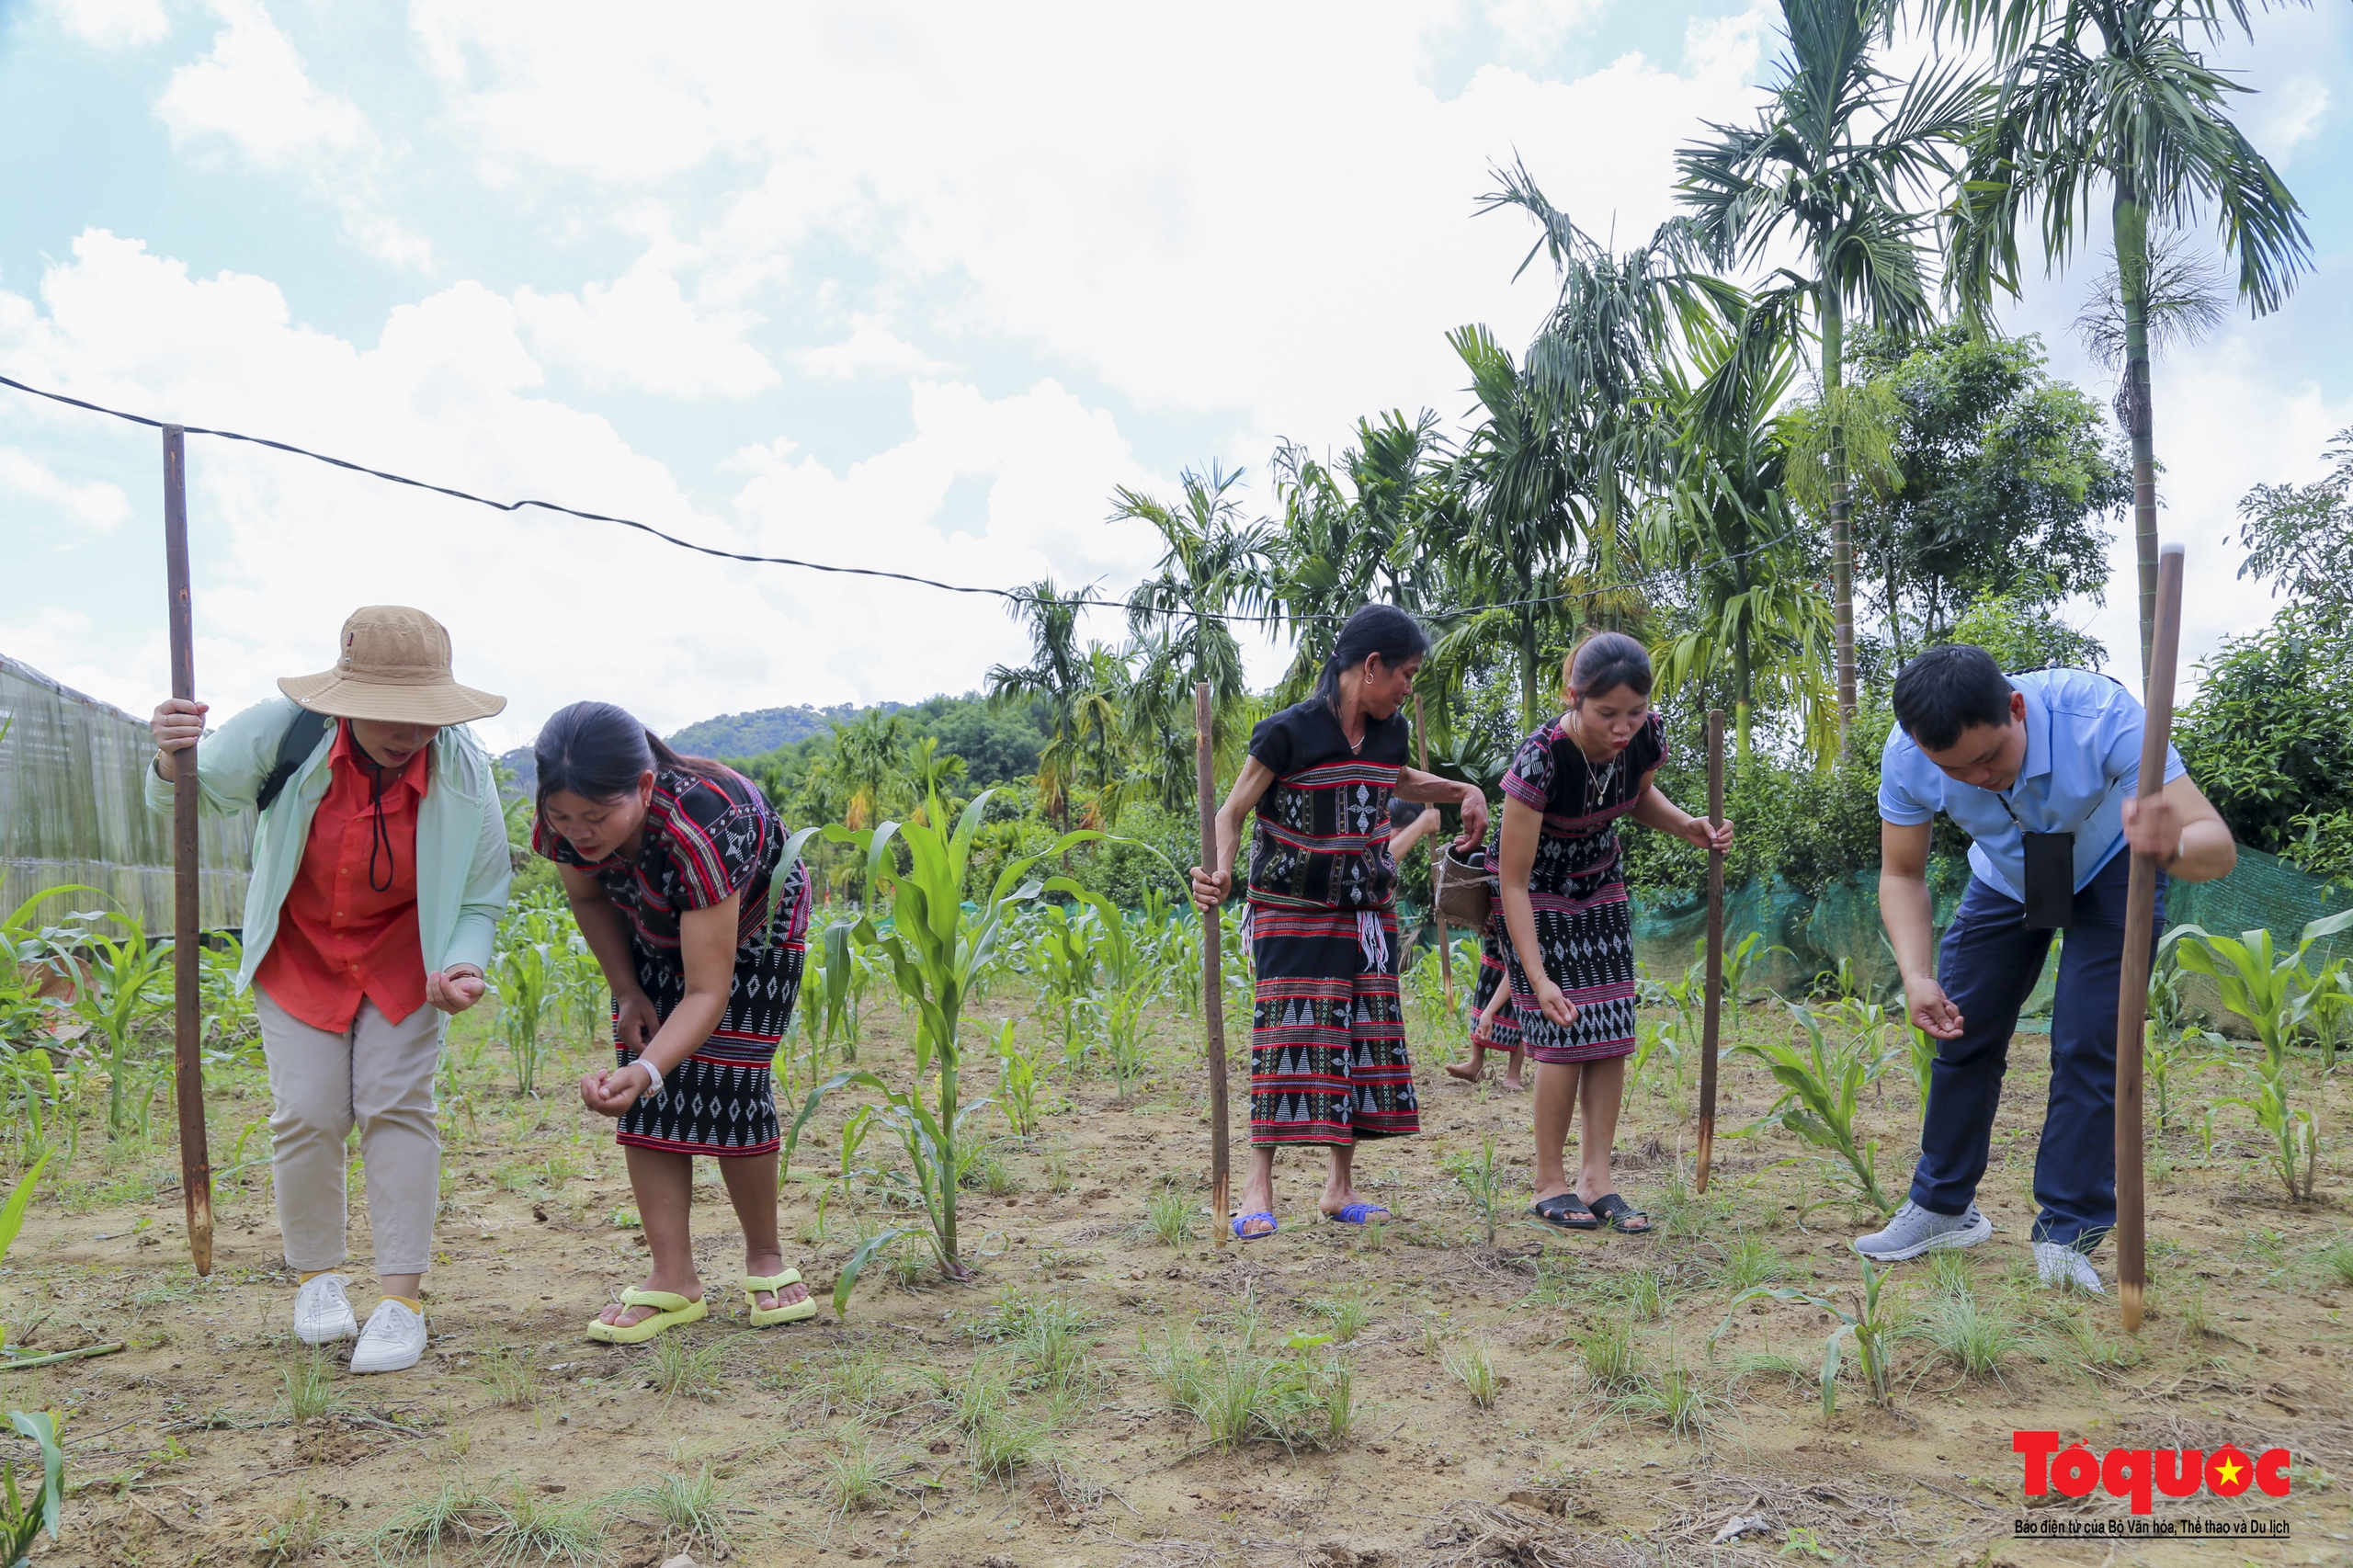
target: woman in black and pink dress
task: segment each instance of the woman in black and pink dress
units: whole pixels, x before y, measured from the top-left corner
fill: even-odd
[[[1636,1046],[1635,969],[1618,821],[1625,816],[1702,847],[1729,848],[1733,827],[1713,828],[1666,801],[1653,782],[1665,754],[1663,723],[1648,701],[1654,676],[1642,644],[1620,632],[1588,636],[1563,665],[1565,712],[1525,739],[1501,785],[1506,800],[1488,863],[1496,867],[1512,1012],[1528,1055],[1537,1065],[1533,1111],[1536,1138],[1534,1215],[1558,1228],[1647,1233],[1650,1221],[1616,1192],[1610,1151],[1623,1096],[1625,1059]],[[1586,1117],[1578,1180],[1570,1182],[1563,1150],[1574,1114],[1581,1104]]]
[[[1327,1220],[1357,1225],[1388,1216],[1385,1207],[1360,1200],[1352,1185],[1353,1156],[1358,1142],[1418,1132],[1418,1108],[1400,1006],[1390,810],[1392,799],[1461,804],[1467,847],[1485,834],[1486,801],[1479,790],[1406,767],[1410,729],[1399,711],[1427,651],[1427,638],[1411,615],[1392,606],[1367,605],[1343,626],[1315,695],[1256,725],[1246,762],[1217,818],[1218,865],[1192,869],[1194,898],[1211,920],[1230,892],[1244,818],[1255,817],[1248,893],[1255,971],[1251,1110],[1252,1157],[1233,1234],[1247,1242],[1277,1232],[1272,1188],[1275,1151],[1285,1144],[1325,1146],[1329,1164],[1320,1206]]]
[[[583,1077],[583,1103],[617,1122],[653,1265],[646,1286],[628,1290],[586,1329],[592,1340],[637,1344],[708,1312],[688,1228],[694,1155],[714,1155],[745,1240],[744,1299],[755,1328],[813,1318],[817,1306],[780,1253],[778,1215],[779,1132],[771,1081],[771,1061],[790,1021],[802,972],[810,898],[802,866],[787,858],[787,829],[756,784],[716,761],[677,755],[620,707],[583,701],[554,714],[533,746],[540,784],[533,848],[557,863],[583,937],[597,959],[612,994],[618,1064]]]

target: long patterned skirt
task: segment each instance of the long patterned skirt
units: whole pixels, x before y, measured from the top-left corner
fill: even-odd
[[[1500,900],[1496,900],[1482,934],[1479,970],[1471,1002],[1473,1028],[1499,991],[1506,987],[1509,970],[1506,952],[1509,941],[1505,930]],[[1518,1051],[1523,1044],[1514,1006],[1507,1001],[1497,1013],[1487,1035],[1493,1045],[1507,1052]]]
[[[1631,1054],[1636,1048],[1637,994],[1628,893],[1612,860],[1606,876],[1566,895],[1530,894],[1538,943],[1547,973],[1579,1012],[1565,1029],[1543,1017],[1512,943],[1504,943],[1517,1022],[1530,1058],[1539,1062],[1574,1063]]]
[[[1418,1106],[1404,1038],[1396,967],[1398,932],[1393,911],[1311,912],[1253,905],[1251,912],[1256,980],[1250,1135],[1254,1144],[1339,1144],[1419,1132]]]
[[[620,1144],[678,1153],[745,1158],[776,1152],[781,1142],[771,1079],[773,1057],[791,1021],[806,955],[802,942],[766,946],[753,958],[739,957],[727,1006],[716,1029],[697,1051],[665,1076],[660,1096],[642,1096],[619,1120],[616,1136]],[[666,1019],[686,994],[683,971],[642,950],[633,952],[638,976],[660,1019]],[[623,1067],[637,1058],[636,1050],[617,1042],[617,1059]]]

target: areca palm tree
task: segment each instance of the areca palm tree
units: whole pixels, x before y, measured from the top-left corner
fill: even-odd
[[[1004,704],[1022,699],[1041,699],[1047,709],[1048,746],[1040,754],[1039,774],[1041,808],[1067,829],[1067,796],[1080,708],[1089,679],[1088,656],[1077,643],[1078,619],[1087,601],[1086,594],[1062,595],[1051,579],[1040,579],[1010,604],[1009,613],[1026,623],[1033,656],[1025,666],[995,665],[984,676],[990,699]]]
[[[1814,585],[1800,525],[1789,500],[1790,416],[1777,412],[1797,372],[1790,335],[1781,326],[1751,317],[1728,329],[1696,321],[1688,329],[1691,366],[1671,365],[1663,371],[1681,417],[1673,450],[1671,483],[1643,518],[1654,557],[1680,568],[1688,609],[1685,626],[1660,652],[1657,675],[1663,701],[1690,686],[1728,685],[1733,698],[1738,763],[1749,759],[1753,718],[1759,700],[1797,715],[1808,744],[1819,760],[1835,754],[1839,725],[1835,700],[1821,677],[1836,632],[1834,609]]]
[[[2275,171],[2226,115],[2228,95],[2250,91],[2210,67],[2191,46],[2192,32],[2217,42],[2232,25],[2252,35],[2248,0],[1928,0],[1937,26],[1991,42],[2001,68],[1990,119],[1972,139],[1966,174],[1956,198],[1951,281],[1965,305],[1982,308],[1995,285],[2017,294],[2018,232],[2037,216],[2047,266],[2062,265],[2084,236],[2103,186],[2109,197],[2124,335],[2120,413],[2131,445],[2143,667],[2145,678],[2154,631],[2157,561],[2154,439],[2150,413],[2150,301],[2157,273],[2150,227],[2179,228],[2210,212],[2238,265],[2238,291],[2256,317],[2277,308],[2313,256],[2298,203]]]
[[[1888,34],[1902,0],[1782,0],[1786,48],[1768,105],[1752,126],[1710,125],[1713,139],[1678,150],[1679,192],[1713,254],[1724,264],[1752,265],[1792,239],[1802,253],[1802,268],[1779,267],[1765,292],[1788,291],[1809,306],[1818,347],[1816,367],[1830,420],[1829,477],[1838,703],[1842,722],[1853,712],[1856,698],[1851,506],[1843,430],[1843,333],[1850,312],[1881,328],[1909,332],[1931,319],[1922,236],[1929,220],[1915,204],[1945,181],[1976,114],[1977,86],[1957,67],[1930,68],[1902,86],[1872,60],[1873,43]]]
[[[1269,606],[1270,526],[1244,519],[1235,489],[1244,471],[1227,472],[1214,462],[1206,474],[1187,469],[1181,475],[1182,499],[1173,506],[1124,486],[1116,489],[1110,521],[1143,520],[1160,535],[1165,549],[1154,574],[1131,592],[1128,607],[1131,632],[1141,640],[1156,630],[1165,638],[1172,657],[1197,680],[1209,682],[1212,696],[1212,747],[1224,751],[1246,690],[1239,645],[1224,617],[1261,615]]]

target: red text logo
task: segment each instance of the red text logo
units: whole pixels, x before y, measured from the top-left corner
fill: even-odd
[[[2079,1442],[2063,1448],[2056,1431],[2013,1431],[2013,1450],[2023,1456],[2023,1487],[2028,1497],[2042,1496],[2053,1490],[2068,1497],[2084,1497],[2098,1486],[2114,1497],[2130,1498],[2132,1514],[2151,1514],[2154,1493],[2174,1499],[2192,1497],[2202,1490],[2216,1497],[2237,1498],[2252,1486],[2275,1498],[2289,1496],[2290,1453],[2284,1448],[2268,1449],[2253,1457],[2230,1443],[2213,1450],[2166,1449],[2111,1449],[2097,1455]]]

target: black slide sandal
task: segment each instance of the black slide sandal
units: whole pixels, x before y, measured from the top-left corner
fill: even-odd
[[[1574,1231],[1592,1231],[1597,1229],[1601,1221],[1572,1191],[1540,1200],[1530,1207],[1529,1213],[1552,1228]]]
[[[1613,1192],[1593,1200],[1589,1208],[1599,1224],[1623,1234],[1648,1235],[1653,1230],[1644,1212],[1635,1209],[1620,1195]],[[1629,1226],[1628,1220],[1638,1220],[1643,1222],[1638,1226]]]

